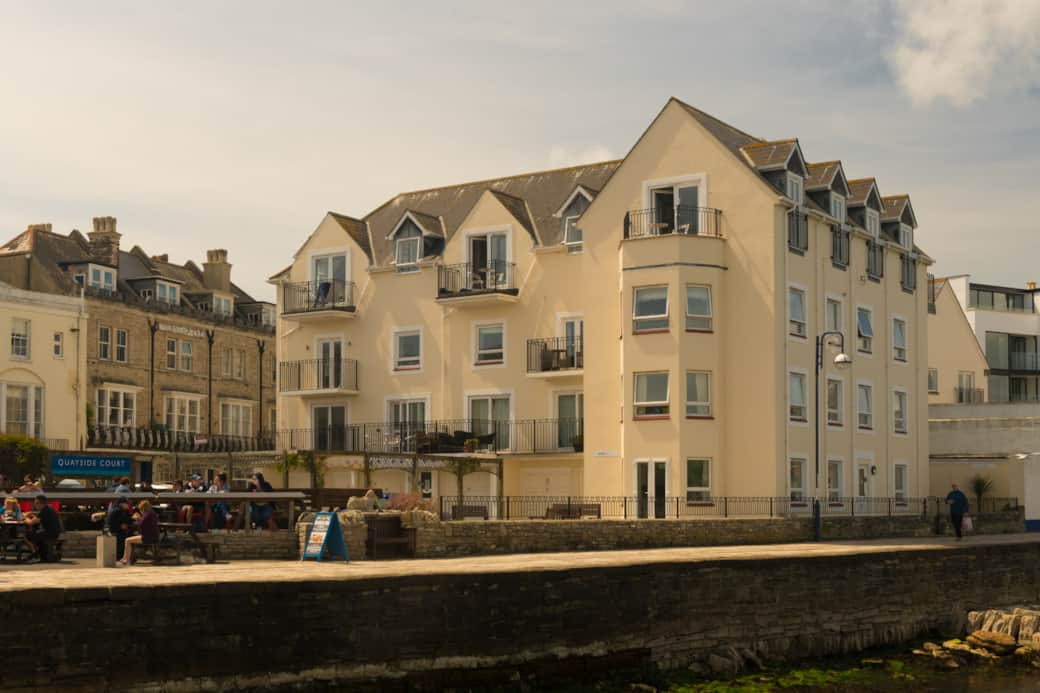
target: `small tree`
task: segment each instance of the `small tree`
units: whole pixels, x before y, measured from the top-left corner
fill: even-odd
[[[275,468],[280,474],[290,470],[304,470],[309,472],[315,488],[322,488],[324,484],[324,479],[326,467],[324,460],[316,455],[311,451],[301,451],[297,452],[286,452],[280,459],[275,462]]]
[[[12,435],[0,435],[0,472],[9,479],[20,481],[25,474],[31,474],[35,477],[39,477],[43,471],[49,454],[49,449],[39,441],[24,436]]]
[[[976,512],[982,512],[982,503],[983,497],[992,491],[993,483],[992,478],[978,474],[970,480],[971,489],[976,499]]]

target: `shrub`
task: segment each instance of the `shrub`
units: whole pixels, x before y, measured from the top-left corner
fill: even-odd
[[[395,510],[405,512],[417,509],[432,512],[434,510],[432,501],[423,498],[421,494],[417,493],[412,493],[408,494],[396,494],[391,496],[385,507],[386,510]]]
[[[45,469],[49,453],[49,449],[41,442],[24,436],[12,435],[0,435],[0,472],[10,480],[20,482],[24,474],[31,474],[35,477],[39,477]]]

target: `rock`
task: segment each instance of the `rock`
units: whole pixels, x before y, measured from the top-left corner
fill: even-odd
[[[935,643],[931,642],[926,642],[922,645],[922,649],[928,652],[941,651],[942,647]]]
[[[912,654],[919,656],[932,657],[932,652],[921,649],[916,648],[912,650]]]
[[[978,648],[987,650],[999,655],[1005,655],[1011,653],[1017,646],[1017,640],[1014,636],[1001,632],[983,630],[973,632],[966,638],[966,642]]]
[[[861,659],[861,663],[865,666],[884,666],[884,660],[877,658],[865,658]]]
[[[1035,651],[1030,647],[1020,646],[1014,650],[1014,655],[1021,657],[1030,657],[1034,655]]]
[[[947,657],[940,660],[940,667],[948,669],[958,669],[961,665],[957,659],[953,657]]]
[[[737,667],[733,661],[712,652],[708,659],[708,666],[714,674],[725,674],[736,673]]]
[[[765,666],[762,660],[757,654],[757,653],[747,648],[743,648],[738,653],[741,658],[746,664],[750,664],[759,669],[764,669]]]
[[[946,650],[953,652],[960,652],[969,653],[972,648],[968,645],[958,639],[954,639],[943,642],[942,647]]]
[[[707,674],[708,670],[703,663],[699,662],[692,662],[687,668],[690,672],[698,676],[703,676]]]
[[[633,683],[629,685],[628,690],[631,693],[657,693],[657,688],[643,683]]]
[[[999,659],[998,655],[993,653],[988,650],[979,648],[972,648],[969,650],[970,654],[971,654],[982,659],[992,660]]]

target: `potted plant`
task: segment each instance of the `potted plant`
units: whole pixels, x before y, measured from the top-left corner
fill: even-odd
[[[976,499],[976,513],[980,514],[982,510],[983,497],[991,492],[994,484],[992,478],[977,474],[970,481],[972,491]]]
[[[472,453],[476,452],[479,446],[479,440],[476,438],[469,438],[464,441],[464,451],[467,453]]]
[[[575,452],[583,452],[584,447],[583,434],[576,434],[572,439],[572,445]]]

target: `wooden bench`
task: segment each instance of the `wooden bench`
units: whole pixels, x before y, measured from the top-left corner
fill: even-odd
[[[487,506],[483,505],[456,505],[452,507],[452,520],[463,520],[469,518],[477,518],[485,520],[489,520],[489,511]]]
[[[545,519],[580,519],[584,517],[593,517],[599,519],[601,518],[601,505],[598,503],[580,503],[568,504],[564,503],[550,505],[547,510],[545,515]]]
[[[162,538],[158,543],[152,544],[142,544],[137,546],[134,551],[135,555],[134,558],[135,562],[141,558],[148,557],[151,559],[153,565],[160,565],[166,558],[172,558],[175,564],[180,562],[181,548],[180,542],[175,539],[163,541]]]

